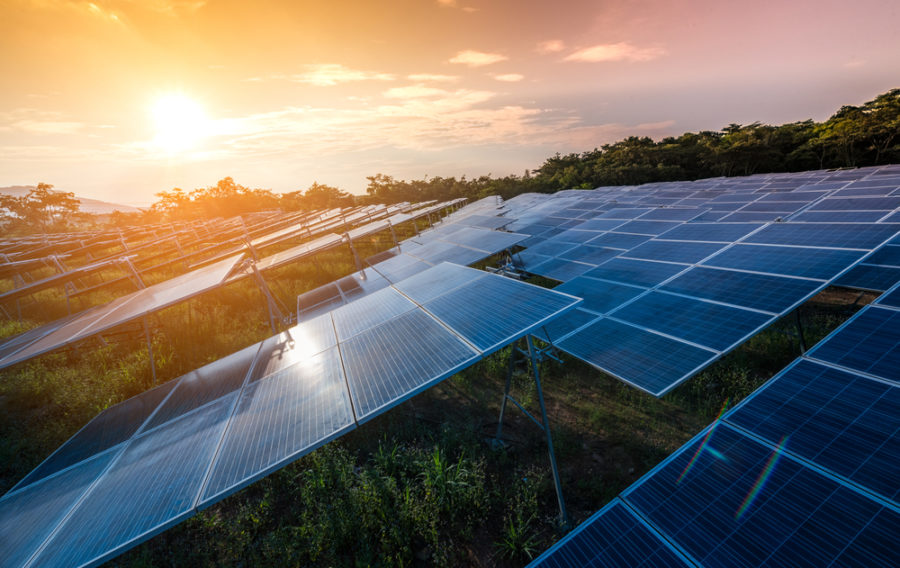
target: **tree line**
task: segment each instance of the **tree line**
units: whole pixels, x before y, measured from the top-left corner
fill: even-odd
[[[535,169],[521,175],[465,177],[434,177],[405,181],[380,173],[367,177],[366,195],[355,196],[339,188],[315,182],[308,189],[279,194],[269,189],[252,189],[238,184],[229,176],[213,185],[188,191],[178,188],[157,193],[157,202],[141,213],[113,213],[107,223],[115,226],[217,217],[229,217],[250,212],[277,209],[285,211],[310,210],[375,203],[420,202],[464,197],[473,200],[495,194],[507,199],[526,192],[550,193],[565,189],[577,189],[732,176],[900,163],[900,87],[882,94],[859,106],[845,105],[824,122],[807,120],[775,126],[756,122],[747,125],[730,124],[719,131],[689,132],[655,141],[650,138],[634,136],[581,153],[555,154]],[[25,197],[0,196],[0,224],[8,234],[69,230],[75,220],[85,223],[72,193],[51,192],[52,186],[43,183]]]

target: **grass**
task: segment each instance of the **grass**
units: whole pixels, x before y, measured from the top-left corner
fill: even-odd
[[[486,442],[495,434],[510,352],[507,348],[115,559],[115,566],[521,566],[561,537],[556,497],[542,432],[512,405],[507,406],[503,449]],[[93,339],[0,372],[0,490],[7,490],[102,409],[271,335],[262,294],[249,278],[150,316],[156,376],[154,380],[141,326],[124,327],[106,335],[106,343]],[[793,320],[786,317],[660,400],[633,389],[571,357],[541,363],[541,376],[568,512],[574,523],[581,522],[707,425],[727,400],[735,404],[800,354]],[[281,302],[354,270],[347,250],[335,250],[282,269],[267,277]],[[807,304],[802,311],[805,336],[809,345],[848,318],[854,295],[831,290]],[[520,371],[513,376],[512,394],[536,416],[540,416],[533,379]],[[389,245],[383,235],[359,246],[368,256]],[[31,324],[4,323],[0,334],[11,335]]]

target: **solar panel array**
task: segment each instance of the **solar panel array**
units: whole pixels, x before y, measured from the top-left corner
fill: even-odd
[[[900,176],[890,167],[847,171],[768,175],[562,192],[549,197],[521,196],[504,204],[519,219],[507,228],[532,236],[519,243],[528,247],[516,255],[523,271],[563,282],[557,289],[585,298],[583,306],[550,326],[545,341],[642,390],[661,396],[833,283],[866,289],[851,275],[877,266],[883,287],[893,283],[899,240],[892,240],[900,229],[896,210],[900,203]]]
[[[855,316],[611,502],[538,559],[530,566],[749,566],[772,565],[817,566],[895,566],[900,564],[900,549],[895,545],[900,523],[900,389],[900,285]]]
[[[445,263],[305,323],[105,410],[0,499],[0,537],[3,566],[93,566],[131,547],[350,430],[513,341],[534,331],[580,302],[577,298],[484,272]]]
[[[497,230],[515,220],[499,216],[496,200],[490,198],[466,207],[457,212],[463,215],[451,214],[441,225],[400,242],[397,248],[366,260],[371,268],[362,270],[300,295],[297,300],[298,319],[302,321],[332,310],[339,306],[358,300],[373,292],[426,270],[442,262],[450,262],[461,265],[468,265],[482,260],[512,247],[526,239],[527,235]]]
[[[237,255],[177,277],[137,291],[86,311],[33,329],[0,344],[0,368],[4,368],[111,328],[174,304],[221,285],[235,268],[243,255]]]

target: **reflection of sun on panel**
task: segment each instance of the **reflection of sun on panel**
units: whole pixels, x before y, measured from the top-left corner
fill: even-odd
[[[195,101],[181,94],[170,94],[162,97],[154,104],[152,112],[156,133],[154,143],[163,150],[170,152],[182,151],[195,147],[209,132],[209,123],[202,106]]]

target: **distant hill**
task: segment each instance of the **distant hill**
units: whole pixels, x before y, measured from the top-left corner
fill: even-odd
[[[87,198],[84,198],[76,195],[75,197],[80,201],[80,211],[88,213],[102,215],[111,213],[115,210],[125,213],[141,211],[138,208],[131,206]],[[9,186],[7,187],[0,187],[0,194],[5,194],[20,197],[26,195],[35,186]]]

